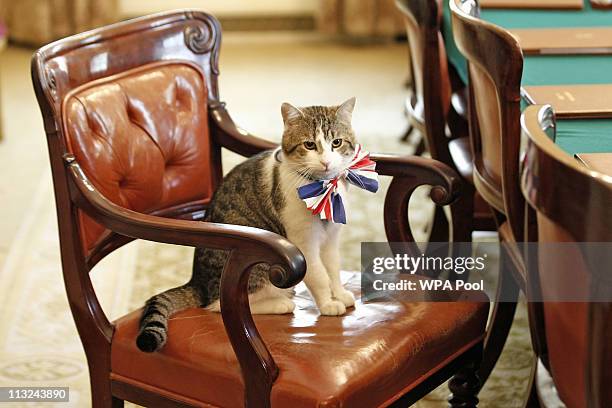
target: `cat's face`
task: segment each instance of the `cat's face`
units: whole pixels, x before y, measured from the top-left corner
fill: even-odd
[[[298,108],[285,102],[281,108],[284,124],[284,130],[282,142],[283,155],[295,171],[303,175],[318,179],[329,179],[334,177],[349,164],[354,154],[356,142],[351,123],[352,112],[355,104],[355,98],[351,98],[340,105],[331,107],[317,106]]]

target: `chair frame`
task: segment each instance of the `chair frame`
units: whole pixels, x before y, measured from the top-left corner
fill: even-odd
[[[416,1],[396,0],[396,7],[408,23],[421,29],[423,59],[422,82],[422,100],[418,101],[413,62],[409,64],[412,78],[412,94],[406,101],[406,108],[411,126],[420,131],[426,141],[426,145],[431,157],[448,165],[458,171],[449,148],[449,143],[452,139],[468,135],[468,121],[457,112],[467,112],[467,106],[462,105],[463,100],[458,96],[465,94],[460,86],[461,81],[452,65],[448,65],[449,83],[451,87],[448,111],[445,116],[444,112],[442,92],[439,80],[442,74],[440,55],[441,10],[438,0],[420,0]],[[472,232],[479,229],[494,230],[495,226],[492,215],[474,214],[474,196],[476,192],[472,186],[473,180],[467,180],[465,192],[461,199],[451,205],[452,242],[470,242]],[[449,239],[449,226],[447,218],[442,210],[437,208],[431,230],[430,242],[442,242]],[[447,124],[450,131],[450,138],[446,133]],[[421,106],[417,109],[419,102]]]
[[[591,171],[559,148],[554,142],[556,123],[554,111],[550,105],[535,105],[527,108],[521,118],[522,130],[527,139],[526,153],[521,174],[521,187],[528,204],[526,219],[528,241],[535,242],[537,238],[536,212],[540,213],[553,222],[561,225],[578,242],[612,242],[612,177]],[[587,337],[590,341],[587,352],[589,364],[585,368],[587,396],[585,406],[605,406],[605,398],[610,398],[609,385],[609,368],[603,364],[608,361],[611,350],[608,340],[612,337],[612,302],[589,302],[589,322]],[[543,306],[540,302],[530,302],[529,307],[530,330],[535,353],[547,369],[551,370],[547,352]],[[527,292],[530,298],[541,298],[537,253],[528,250],[526,256],[529,267]],[[609,272],[601,267],[602,260],[604,265],[612,264],[612,253],[604,260],[598,259],[597,264],[592,264],[592,257],[587,257],[587,267],[592,274],[605,276]],[[539,403],[535,381],[537,371],[534,366],[529,396],[535,407]],[[558,197],[585,197],[581,200],[563,200]],[[563,183],[553,182],[561,178]],[[598,277],[595,281],[606,278]],[[590,289],[596,291],[597,286]]]
[[[525,235],[524,229],[525,201],[520,189],[519,177],[520,131],[520,88],[523,64],[522,52],[516,39],[503,29],[479,18],[480,11],[477,2],[467,2],[461,5],[457,4],[460,0],[450,0],[454,38],[459,50],[468,58],[468,71],[469,91],[468,108],[470,141],[474,155],[474,184],[476,189],[493,210],[498,228],[501,242],[509,244],[501,246],[500,263],[501,267],[497,293],[504,294],[505,300],[513,296],[517,301],[520,290],[526,291],[525,264],[520,249],[512,250],[518,242],[523,242]],[[502,170],[501,190],[491,182],[483,163],[482,138],[475,109],[476,104],[470,70],[470,64],[477,64],[491,79],[496,89],[501,123],[499,135],[488,135],[500,139]],[[496,302],[491,319],[492,325],[485,341],[485,349],[495,350],[498,355],[485,353],[486,358],[481,367],[481,376],[486,377],[492,370],[502,350],[511,327],[516,308],[516,302]],[[511,228],[510,234],[506,236],[499,227],[507,220]]]
[[[261,229],[200,221],[208,203],[204,201],[186,203],[150,214],[139,213],[116,205],[99,192],[89,180],[67,147],[62,105],[67,93],[80,85],[162,59],[177,59],[198,67],[204,73],[208,94],[208,114],[214,187],[222,179],[221,154],[222,147],[247,157],[275,147],[274,143],[255,137],[236,126],[219,98],[217,77],[221,30],[216,18],[202,12],[186,10],[158,14],[119,23],[57,41],[38,50],[32,58],[32,79],[44,121],[55,192],[64,280],[70,306],[88,361],[93,407],[121,407],[125,399],[143,405],[162,407],[194,406],[199,404],[178,395],[162,394],[125,383],[114,377],[111,367],[111,349],[114,327],[102,310],[89,277],[90,270],[109,253],[135,239],[141,239],[188,246],[226,249],[232,251],[221,282],[221,313],[225,328],[240,365],[245,388],[245,405],[252,407],[269,407],[271,388],[280,372],[256,328],[249,309],[247,287],[250,266],[264,261],[271,265],[270,280],[279,287],[291,287],[303,279],[306,269],[305,259],[299,250],[283,237]],[[372,155],[379,174],[393,177],[385,199],[384,223],[388,241],[413,241],[407,216],[408,203],[413,191],[420,185],[432,185],[431,198],[438,205],[450,205],[460,194],[461,182],[455,172],[442,163],[430,159],[387,155]],[[415,402],[454,374],[450,387],[454,394],[454,406],[474,406],[478,389],[475,370],[481,358],[481,341],[433,374],[403,396],[400,403]],[[111,232],[86,254],[79,230],[78,211],[82,211]],[[64,56],[77,50],[83,59],[102,49],[114,53],[120,58],[109,59],[109,65],[93,73],[86,64],[76,64]],[[145,31],[159,41],[149,43],[151,50],[136,44],[142,52],[130,52],[135,43],[124,40]],[[165,46],[159,40],[170,34],[183,37],[183,41]],[[56,62],[62,56],[62,65]]]
[[[523,55],[517,40],[507,31],[495,25],[479,19],[479,10],[477,6],[466,11],[456,4],[458,0],[451,0],[450,4],[452,15],[453,32],[459,50],[468,57],[469,99],[468,103],[470,139],[474,155],[474,181],[476,188],[486,201],[501,215],[508,219],[515,242],[520,242],[523,238],[524,199],[519,186],[520,116],[520,92],[523,64]],[[502,141],[501,146],[502,176],[501,191],[491,183],[483,164],[482,137],[476,113],[473,88],[469,67],[473,62],[481,67],[494,83],[500,108],[501,134],[496,136]],[[468,2],[463,5],[467,7],[473,4]]]
[[[414,80],[415,76],[413,64],[409,63],[410,76],[412,80],[408,85],[411,92],[405,103],[405,109],[409,122],[408,129],[402,138],[403,142],[407,140],[414,129],[420,131],[428,141],[427,150],[444,163],[451,163],[448,148],[442,141],[446,138],[444,125],[448,124],[452,136],[467,134],[467,122],[462,116],[467,110],[466,100],[452,96],[462,96],[463,85],[456,71],[452,65],[448,65],[451,88],[451,103],[448,115],[448,123],[437,120],[443,118],[440,89],[436,79],[440,77],[440,68],[438,35],[440,31],[440,10],[437,0],[413,1],[395,0],[396,7],[405,19],[410,19],[416,26],[423,27],[424,51],[424,64],[429,68],[423,72],[423,106],[417,107],[417,92]],[[415,154],[420,155],[424,152],[425,146],[418,146]],[[434,117],[436,121],[428,122],[428,116]],[[428,115],[427,106],[434,110]],[[443,138],[428,136],[437,135],[441,133]],[[429,123],[434,123],[434,129],[430,128]]]
[[[411,20],[413,25],[422,28],[423,50],[423,65],[428,67],[422,73],[423,92],[422,115],[416,111],[417,99],[417,94],[413,64],[409,64],[412,78],[412,96],[407,101],[406,106],[409,113],[411,124],[424,134],[427,141],[427,145],[432,157],[447,164],[452,162],[448,146],[448,139],[445,133],[446,119],[443,112],[441,91],[438,81],[441,74],[441,69],[439,60],[440,55],[438,36],[440,32],[440,20],[437,0],[415,1],[404,1],[398,0],[395,5],[404,18]]]

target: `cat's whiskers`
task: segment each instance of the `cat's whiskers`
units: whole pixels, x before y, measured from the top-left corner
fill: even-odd
[[[294,177],[293,181],[294,180],[292,184],[296,184],[296,185],[301,181],[300,178],[309,179],[312,174],[312,170],[307,167],[308,166],[303,166],[296,164],[288,164],[288,165]]]
[[[303,169],[302,169],[300,173],[300,177],[298,177],[295,183],[295,185],[291,188],[297,188],[302,181],[305,180],[311,181],[312,179],[311,177],[314,171],[313,169],[307,167]]]
[[[297,187],[300,182],[301,182],[301,178],[302,178],[300,174],[295,174],[297,173],[292,172],[288,181],[288,188],[286,188],[290,191]]]
[[[308,180],[310,176],[309,172],[307,168],[304,168],[294,172],[294,176],[291,183],[290,182],[290,187],[291,189],[298,188],[301,183],[305,180]]]
[[[308,178],[303,175],[308,171],[308,167],[297,164],[286,163],[290,170],[287,178],[287,182],[288,186],[286,188],[289,190],[291,190],[298,187],[298,186],[302,181],[303,178]],[[277,184],[275,191],[281,188],[281,183]]]

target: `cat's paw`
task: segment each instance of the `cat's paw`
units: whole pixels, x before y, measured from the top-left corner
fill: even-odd
[[[281,289],[283,295],[290,299],[294,297],[296,293],[295,287],[291,287],[293,288],[283,289]]]
[[[280,297],[277,299],[275,299],[273,306],[273,314],[288,314],[293,313],[295,307],[295,303],[287,297]]]
[[[335,290],[333,292],[333,297],[343,303],[346,308],[354,306],[355,302],[355,298],[352,292],[349,291],[343,288],[339,288],[341,289]]]
[[[328,316],[337,316],[342,315],[346,313],[346,308],[344,304],[340,301],[336,300],[331,300],[319,306],[320,314]]]
[[[295,305],[293,301],[283,296],[274,298],[262,300],[262,301],[252,303],[250,306],[251,314],[289,314],[293,312],[295,308]]]

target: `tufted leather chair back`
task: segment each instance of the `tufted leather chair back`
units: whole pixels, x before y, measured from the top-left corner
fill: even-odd
[[[524,200],[521,193],[519,181],[520,121],[520,88],[523,64],[522,52],[516,39],[509,33],[501,28],[479,18],[479,10],[474,2],[463,2],[459,0],[451,0],[450,4],[452,15],[453,35],[458,48],[468,61],[470,100],[470,139],[474,156],[474,184],[480,195],[495,209],[506,217],[512,230],[514,241],[518,242],[523,240],[524,217]]]
[[[528,292],[532,298],[550,301],[539,303],[542,312],[530,307],[530,322],[534,344],[542,344],[559,395],[567,407],[603,407],[612,405],[612,375],[609,368],[612,364],[612,307],[609,301],[611,283],[609,266],[612,262],[612,254],[606,247],[612,240],[612,182],[609,177],[591,171],[559,148],[547,135],[546,130],[556,128],[554,116],[551,106],[529,106],[522,115],[523,131],[527,139],[526,153],[522,173],[522,189],[530,206],[527,218],[537,221],[537,240],[539,247],[528,273]],[[591,302],[557,302],[549,300],[585,300],[592,298]]]
[[[218,148],[211,139],[208,117],[208,105],[218,103],[217,78],[218,70],[217,63],[220,33],[217,21],[207,14],[187,11],[149,17],[118,24],[62,40],[42,49],[35,55],[32,68],[35,86],[42,109],[48,138],[59,211],[69,204],[62,198],[63,156],[72,154],[89,179],[108,199],[125,208],[139,212],[193,219],[197,219],[211,198],[221,173]],[[105,246],[111,234],[79,210],[75,210],[75,222],[79,227],[79,236],[86,254]]]
[[[140,212],[152,212],[191,202],[200,202],[210,199],[212,192],[205,80],[197,68],[181,63],[170,62],[149,65],[89,83],[77,88],[65,98],[62,114],[68,151],[73,153],[90,180],[107,198],[126,208]],[[81,225],[87,247],[93,245],[103,232],[102,227],[82,216]]]

